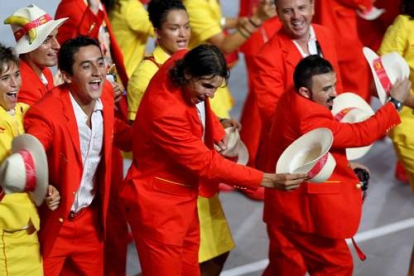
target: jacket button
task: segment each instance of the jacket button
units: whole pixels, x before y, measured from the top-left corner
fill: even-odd
[[[361,187],[362,187],[360,183],[356,184],[355,188],[356,186],[356,189],[361,189]]]
[[[64,221],[64,219],[63,218],[59,218],[59,220],[62,224]]]

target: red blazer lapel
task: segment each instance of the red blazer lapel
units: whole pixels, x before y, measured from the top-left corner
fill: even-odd
[[[68,130],[69,135],[73,144],[74,150],[76,152],[77,160],[82,167],[83,165],[82,158],[80,150],[80,143],[79,136],[78,127],[75,115],[73,110],[73,106],[69,95],[70,92],[66,89],[61,91],[61,97],[63,108],[63,113],[67,120],[66,126]]]

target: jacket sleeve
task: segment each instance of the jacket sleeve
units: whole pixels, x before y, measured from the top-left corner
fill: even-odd
[[[126,152],[132,151],[133,132],[133,128],[122,120],[115,118],[114,127],[114,145],[118,148]]]
[[[335,1],[344,6],[346,6],[352,8],[356,10],[357,9],[362,10],[367,9],[371,9],[372,7],[372,0],[337,0]]]
[[[180,164],[203,179],[208,180],[227,183],[231,185],[240,185],[240,183],[247,187],[256,188],[259,186],[263,177],[263,173],[255,169],[239,165],[231,161],[225,159],[217,152],[206,147],[200,138],[193,135],[186,117],[181,114],[175,114],[171,112],[164,112],[164,114],[155,119],[152,132],[155,142],[162,148],[174,159]]]
[[[51,144],[53,140],[53,126],[51,122],[48,118],[47,114],[43,110],[43,109],[39,107],[35,104],[36,105],[31,106],[25,115],[23,120],[24,126],[26,133],[30,134],[36,137],[42,144],[46,152]]]
[[[60,44],[61,44],[67,40],[75,37],[79,35],[84,35],[92,37],[97,38],[100,26],[105,18],[105,13],[101,10],[95,15],[83,1],[79,0],[74,1],[67,1],[61,2],[56,12],[55,18],[57,19],[66,17],[70,18],[59,28],[58,36],[58,40]]]
[[[279,64],[282,62],[278,51],[273,51],[272,54],[266,44],[261,52],[255,56],[253,68],[252,79],[254,90],[259,111],[263,124],[269,126],[275,112],[278,101],[284,91],[284,85],[283,80],[285,79]]]
[[[341,149],[351,147],[356,147],[367,146],[373,143],[388,131],[397,125],[401,122],[398,113],[392,103],[388,103],[377,111],[375,115],[364,121],[357,123],[342,123],[333,119],[333,118],[330,112],[323,113],[317,112],[309,112],[312,113],[306,120],[302,120],[301,125],[302,133],[305,133],[316,128],[321,127],[329,128],[333,132],[334,138],[332,148],[336,148]]]

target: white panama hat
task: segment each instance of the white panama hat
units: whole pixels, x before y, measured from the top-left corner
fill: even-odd
[[[229,127],[225,129],[228,138],[227,145],[227,149],[222,153],[224,156],[235,160],[238,164],[245,165],[248,163],[249,157],[248,149],[242,141],[240,137],[239,131],[234,127]]]
[[[40,8],[33,4],[29,4],[27,7],[21,8],[16,11],[3,22],[6,24],[10,24],[17,43],[15,47],[17,54],[24,54],[36,50],[46,39],[51,32],[63,24],[68,18],[64,18],[56,20],[51,16]]]
[[[408,65],[402,56],[396,52],[388,53],[382,56],[379,56],[373,51],[370,48],[364,47],[363,50],[364,55],[370,66],[373,76],[378,96],[382,104],[385,104],[388,98],[390,90],[397,80],[403,78],[409,78],[410,70]]]
[[[333,142],[333,134],[328,128],[317,128],[303,135],[296,140],[283,152],[278,161],[276,167],[276,173],[306,173],[310,179],[307,181],[311,182],[320,183],[326,181],[331,176],[336,165],[336,161],[329,152]]]
[[[371,106],[362,98],[356,94],[351,92],[347,92],[339,95],[334,99],[334,103],[332,109],[332,113],[336,120],[345,123],[355,123],[363,121],[375,114],[375,113]],[[347,148],[346,153],[348,160],[353,160],[358,159],[365,155],[370,149],[372,145],[354,148]]]
[[[34,136],[27,134],[22,134],[13,139],[12,144],[12,154],[3,161],[0,167],[0,184],[6,194],[22,192],[30,192],[33,200],[37,206],[40,206],[43,202],[47,192],[48,184],[48,166],[46,154],[42,145]]]
[[[358,16],[365,20],[370,21],[374,20],[380,17],[386,10],[384,9],[378,9],[377,7],[373,6],[371,7],[373,8],[363,11],[357,10],[357,12]]]

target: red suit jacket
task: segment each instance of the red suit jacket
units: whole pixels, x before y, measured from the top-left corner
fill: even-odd
[[[20,59],[20,72],[22,81],[22,85],[20,89],[18,97],[18,101],[31,105],[37,102],[44,97],[45,94],[54,87],[53,76],[49,68],[45,68],[43,71],[44,76],[45,76],[48,82],[47,86],[44,85],[41,80],[36,74],[33,70],[24,60]]]
[[[349,165],[345,151],[346,147],[356,147],[369,145],[383,135],[387,130],[400,123],[399,116],[393,104],[387,104],[379,109],[376,114],[364,122],[353,124],[341,123],[334,119],[329,109],[301,96],[294,89],[285,93],[280,100],[275,116],[270,137],[269,160],[267,167],[267,171],[274,171],[278,159],[282,153],[291,143],[302,135],[316,128],[324,127],[330,129],[335,137],[330,152],[335,159],[337,164],[331,177],[326,182],[318,184],[303,182],[298,189],[290,192],[280,192],[272,190],[266,190],[265,198],[264,217],[265,222],[272,225],[302,232],[314,233],[321,236],[332,238],[351,238],[356,232],[360,223],[362,199],[359,181]]]
[[[78,190],[81,180],[83,168],[77,123],[68,90],[64,84],[50,91],[42,100],[31,107],[26,114],[24,120],[24,125],[26,132],[37,137],[44,147],[47,153],[49,169],[49,182],[57,188],[61,196],[61,202],[57,210],[51,212],[44,203],[39,211],[41,220],[39,236],[41,243],[43,256],[47,256],[51,251],[62,224],[68,216],[74,201],[74,195]],[[104,131],[102,159],[97,171],[97,180],[98,190],[95,196],[99,198],[100,209],[100,226],[105,237],[105,227],[111,177],[111,156],[113,143],[127,150],[131,150],[132,132],[131,128],[114,117],[113,92],[111,85],[106,81],[101,99],[104,107],[103,112]]]
[[[107,14],[105,10],[101,10],[95,15],[88,7],[83,0],[62,0],[58,6],[55,17],[57,19],[66,17],[70,17],[59,29],[58,36],[58,40],[61,44],[65,41],[71,38],[74,38],[79,35],[85,35],[94,38],[98,38],[99,29],[103,21],[105,21],[109,33],[111,49],[110,49],[112,58],[117,69],[117,71],[125,88],[127,87],[128,79],[124,65],[123,57],[122,53],[113,33]]]
[[[264,174],[254,169],[238,165],[231,161],[224,159],[214,148],[214,143],[220,141],[224,135],[223,128],[210,108],[208,100],[206,102],[206,119],[203,142],[203,127],[198,116],[196,106],[187,102],[181,89],[174,86],[169,80],[168,73],[174,62],[185,54],[185,50],[179,51],[162,66],[152,79],[142,100],[134,125],[133,164],[129,170],[124,188],[121,195],[131,216],[135,218],[133,222],[133,229],[137,229],[142,236],[165,243],[181,245],[188,230],[189,225],[197,218],[197,199],[200,184],[200,194],[207,197],[216,194],[218,183],[223,182],[233,185],[241,185],[253,188],[258,188]]]
[[[336,34],[335,39],[338,60],[340,67],[340,71],[344,91],[349,92],[354,92],[369,102],[371,98],[370,87],[370,74],[368,65],[362,53],[362,44],[359,38],[357,23],[357,15],[356,10],[362,7],[368,8],[372,8],[372,0],[315,0],[315,14],[313,18],[313,22],[320,24],[328,28],[332,33]]]
[[[255,58],[255,70],[253,70],[253,84],[257,97],[257,101],[262,120],[263,127],[268,130],[279,99],[284,92],[293,86],[293,76],[294,70],[299,61],[302,60],[302,56],[290,37],[286,33],[282,27],[262,48]],[[339,72],[335,44],[332,34],[324,27],[314,24],[312,24],[318,41],[321,47],[324,58],[330,61],[336,72]],[[337,89],[342,92],[342,88],[340,78],[338,73],[338,84]]]

